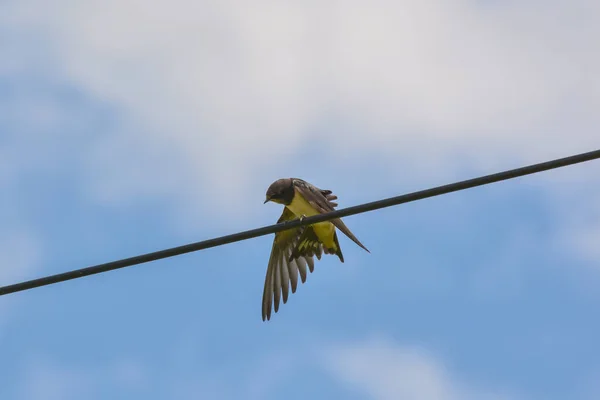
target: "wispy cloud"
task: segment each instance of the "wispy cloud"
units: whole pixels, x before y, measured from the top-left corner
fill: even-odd
[[[474,384],[460,380],[438,359],[425,349],[417,346],[404,346],[384,337],[375,337],[365,341],[350,342],[337,345],[326,354],[328,367],[333,376],[353,391],[367,395],[369,399],[378,400],[405,399],[410,400],[500,400],[517,399],[517,397],[495,389],[481,388]]]
[[[279,346],[262,355],[245,359],[242,366],[227,362],[211,366],[196,358],[193,345],[183,346],[191,352],[159,370],[144,367],[142,363],[129,359],[85,365],[70,364],[39,357],[28,362],[21,380],[21,395],[25,398],[35,400],[73,399],[84,397],[92,399],[102,398],[103,389],[108,393],[116,389],[121,393],[147,394],[151,398],[156,395],[186,399],[192,399],[208,397],[216,399],[233,399],[242,397],[252,399],[280,398],[281,389],[290,385],[297,385],[298,376],[304,376],[317,386],[328,381],[338,387],[340,393],[357,393],[375,400],[382,400],[403,398],[409,400],[497,400],[522,399],[513,394],[492,388],[485,388],[458,378],[439,359],[422,347],[402,345],[391,340],[379,337],[366,340],[333,344],[317,340],[309,344],[301,344],[293,349],[285,349]],[[317,371],[315,376],[306,371]],[[317,377],[319,382],[312,381]]]

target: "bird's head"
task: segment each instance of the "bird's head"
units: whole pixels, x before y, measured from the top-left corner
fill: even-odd
[[[294,190],[293,183],[291,178],[286,178],[277,180],[270,185],[266,193],[266,198],[264,203],[271,201],[277,203],[286,205],[290,204],[293,198],[294,194]]]

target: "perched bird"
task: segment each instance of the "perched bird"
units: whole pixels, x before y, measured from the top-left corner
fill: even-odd
[[[273,304],[274,312],[278,311],[281,297],[285,305],[288,298],[290,286],[293,294],[296,290],[299,272],[302,283],[306,281],[307,267],[312,274],[314,268],[313,256],[320,260],[322,253],[337,255],[341,262],[345,262],[343,256],[336,232],[336,227],[364,250],[369,251],[352,233],[346,226],[340,218],[287,230],[276,233],[274,240],[266,274],[262,303],[262,320],[270,319]],[[286,178],[277,180],[271,184],[266,193],[265,203],[271,201],[285,206],[278,223],[300,218],[312,216],[333,211],[338,204],[332,201],[338,198],[329,190],[322,190],[301,179],[295,178]]]

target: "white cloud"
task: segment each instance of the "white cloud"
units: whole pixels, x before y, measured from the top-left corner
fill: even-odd
[[[255,399],[278,398],[282,387],[297,384],[297,377],[307,369],[327,373],[321,376],[326,381],[330,378],[343,385],[339,389],[364,394],[375,400],[397,399],[416,400],[505,400],[518,398],[505,392],[484,389],[458,379],[435,357],[423,348],[400,345],[390,340],[379,338],[362,341],[331,344],[313,337],[311,341],[291,349],[287,346],[279,346],[268,353],[253,357],[244,357],[242,361],[204,364],[199,345],[185,342],[178,344],[179,350],[170,352],[172,359],[163,360],[155,367],[147,368],[137,360],[129,358],[90,366],[70,364],[40,357],[29,359],[20,382],[22,398],[52,400],[56,399],[95,398],[102,394],[114,392],[143,394],[152,393],[184,399],[194,399],[208,397],[217,399],[244,398]],[[321,379],[313,384],[322,385]]]
[[[380,181],[392,178],[399,185],[429,177],[444,181],[454,179],[458,171],[488,172],[599,147],[600,59],[593,38],[600,36],[600,3],[593,1],[554,2],[400,1],[293,2],[217,0],[140,3],[136,0],[74,1],[11,0],[0,4],[0,27],[11,39],[0,44],[7,57],[0,60],[0,74],[36,73],[55,83],[74,85],[80,92],[116,107],[121,123],[111,133],[77,142],[78,158],[69,158],[86,177],[82,185],[94,201],[116,204],[135,204],[158,197],[174,202],[183,226],[202,226],[206,215],[227,210],[225,224],[243,220],[244,224],[213,227],[227,231],[244,227],[247,220],[273,210],[262,208],[249,210],[237,197],[242,190],[251,198],[262,198],[266,186],[278,176],[295,175],[310,178],[320,166],[330,168],[345,206],[354,202],[340,180],[366,168]],[[574,191],[598,181],[593,165],[544,174],[540,181],[558,195],[566,183],[581,183]],[[32,104],[32,93],[24,93],[17,104],[35,132],[37,124],[71,115],[67,110],[53,110],[49,101]],[[596,252],[597,229],[588,224],[572,234],[575,250],[587,256]],[[48,160],[47,146],[68,141],[52,135],[38,140],[41,160]],[[60,163],[57,157],[50,162],[35,161],[35,165],[50,168]],[[0,172],[0,181],[7,179],[10,164]],[[310,156],[313,148],[329,157]]]
[[[337,345],[327,356],[327,364],[334,377],[350,387],[374,400],[402,399],[411,400],[488,400],[517,399],[515,395],[509,395],[502,391],[487,390],[459,381],[442,363],[423,348],[400,345],[388,339],[380,338],[373,338],[366,341]]]
[[[595,144],[600,120],[595,110],[600,106],[600,56],[592,50],[600,30],[597,1],[579,0],[569,3],[536,1],[503,3],[429,0],[418,2],[291,2],[219,0],[140,3],[135,0],[111,0],[100,3],[63,0],[50,4],[39,0],[18,0],[6,6],[5,23],[41,35],[38,39],[55,58],[43,66],[89,93],[120,105],[133,125],[109,138],[90,154],[93,193],[106,200],[148,194],[236,202],[231,195],[238,188],[253,189],[250,183],[268,184],[267,167],[278,166],[288,172],[285,156],[297,157],[299,148],[331,146],[334,160],[343,165],[360,155],[384,155],[389,172],[413,164],[412,174],[449,174],[466,165],[493,168],[509,157],[519,163],[586,149]],[[305,157],[296,161],[312,164],[319,162]]]

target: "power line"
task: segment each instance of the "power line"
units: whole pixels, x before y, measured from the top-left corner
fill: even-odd
[[[411,193],[346,208],[315,216],[307,217],[302,220],[295,220],[241,232],[146,254],[40,278],[0,287],[0,296],[96,274],[197,251],[270,234],[297,227],[330,220],[424,199],[440,195],[463,190],[571,165],[589,161],[600,158],[600,149],[589,152],[514,169]]]

